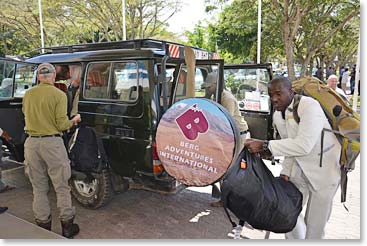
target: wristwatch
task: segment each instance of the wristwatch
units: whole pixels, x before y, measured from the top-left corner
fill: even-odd
[[[262,145],[262,149],[263,151],[267,151],[268,149],[268,147],[269,141],[265,140]]]

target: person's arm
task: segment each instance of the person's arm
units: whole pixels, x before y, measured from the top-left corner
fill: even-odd
[[[67,98],[65,94],[63,94],[63,95],[57,103],[56,106],[56,111],[55,113],[56,117],[56,121],[57,129],[62,132],[68,129],[79,122],[80,121],[80,117],[75,119],[75,117],[71,120],[69,120],[66,113],[67,111]]]
[[[285,157],[283,162],[281,163],[282,167],[282,169],[280,173],[280,177],[281,177],[287,181],[288,181],[291,174],[292,169],[295,162],[294,163],[294,159],[289,157]]]
[[[230,100],[232,99],[228,97],[224,97],[222,94],[222,100],[221,105],[225,108],[226,108],[228,112],[229,112],[232,117],[234,116],[236,107],[238,107],[237,105],[237,101],[233,100]]]

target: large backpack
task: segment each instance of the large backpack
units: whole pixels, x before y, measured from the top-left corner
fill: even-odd
[[[289,181],[285,181],[279,177],[275,178],[259,156],[251,154],[246,148],[244,148],[233,165],[229,169],[225,175],[221,187],[221,199],[223,202],[225,211],[233,227],[237,226],[232,220],[227,209],[229,209],[240,221],[240,225],[246,222],[256,229],[269,231],[277,233],[285,233],[290,231],[295,227],[298,217],[302,210],[302,193]]]
[[[298,106],[301,99],[301,95],[309,96],[317,100],[320,104],[333,130],[327,129],[323,129],[321,138],[321,150],[322,150],[325,131],[333,132],[337,138],[341,145],[340,163],[341,171],[341,202],[346,202],[347,178],[347,173],[355,168],[355,160],[358,156],[360,152],[360,117],[338,93],[324,84],[316,78],[312,77],[305,77],[292,83],[293,90],[297,93],[294,98],[293,115],[296,122],[300,123],[300,117],[298,114]],[[321,151],[320,166],[322,162],[322,151]]]
[[[91,174],[93,172],[98,172],[103,166],[106,162],[106,156],[104,150],[103,145],[100,140],[97,136],[95,130],[92,128],[84,126],[80,126],[80,127],[76,129],[69,142],[69,155],[73,169],[77,171],[83,172],[87,174]]]

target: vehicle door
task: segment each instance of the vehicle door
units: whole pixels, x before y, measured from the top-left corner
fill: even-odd
[[[272,126],[272,108],[270,98],[268,91],[268,84],[272,78],[272,70],[270,62],[269,64],[257,64],[235,65],[224,65],[224,77],[226,89],[230,91],[237,99],[239,108],[246,121],[247,121],[252,138],[262,139],[264,140],[272,138],[273,131]]]
[[[78,106],[78,111],[81,115],[83,123],[94,128],[104,144],[111,167],[117,173],[123,176],[132,176],[137,168],[144,165],[145,149],[149,141],[149,131],[150,127],[149,114],[150,110],[148,106],[150,104],[149,95],[149,76],[148,69],[150,60],[136,60],[103,61],[94,61],[86,63]]]
[[[178,101],[183,99],[192,97],[203,98],[208,98],[220,103],[221,99],[221,93],[224,87],[223,73],[224,61],[222,60],[196,60],[195,68],[194,85],[188,86],[189,81],[186,79],[187,71],[188,73],[186,64],[182,63],[180,66],[178,74],[174,83],[175,87],[174,92],[172,99],[172,104]],[[208,95],[206,89],[202,86],[211,72],[217,80],[217,85],[216,92],[211,95]]]
[[[16,149],[9,149],[12,153],[17,161],[24,161],[23,144],[25,140],[24,124],[24,116],[22,112],[22,99],[26,91],[32,87],[35,83],[35,78],[34,74],[37,64],[27,63],[5,58],[1,58],[0,61],[0,127],[7,132],[12,138]],[[12,146],[7,147],[11,148]]]

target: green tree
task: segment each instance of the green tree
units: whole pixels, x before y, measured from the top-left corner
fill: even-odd
[[[121,0],[50,0],[42,2],[43,22],[44,28],[45,46],[52,46],[91,42],[116,41],[122,39],[122,15]],[[2,53],[15,54],[27,51],[37,48],[41,46],[40,37],[40,25],[37,0],[19,0],[15,1],[9,0],[1,0],[0,17],[2,21],[0,28],[4,31],[0,35],[0,47]],[[127,0],[126,12],[127,34],[127,39],[170,37],[175,40],[176,36],[166,30],[167,23],[172,16],[180,9],[181,5],[180,0]]]
[[[258,18],[257,14],[258,6],[256,0],[237,0],[226,6],[219,16],[219,20],[211,25],[214,34],[212,35],[217,43],[221,55],[227,62],[234,63],[256,63],[257,53],[257,22]],[[283,45],[281,37],[279,35],[279,22],[274,16],[270,7],[269,0],[263,0],[262,11],[262,28],[261,51],[261,62],[264,63],[279,57],[283,55],[282,45]],[[211,11],[224,7],[222,5],[229,1],[209,0],[207,8]]]
[[[312,68],[312,59],[317,59],[319,65],[323,67],[324,62],[328,68],[329,67],[337,55],[339,47],[335,46],[336,42],[341,41],[346,45],[350,45],[355,48],[355,52],[358,44],[358,38],[359,28],[351,30],[350,26],[353,22],[359,24],[359,12],[360,10],[359,1],[353,0],[343,2],[342,1],[331,1],[320,1],[316,7],[311,9],[309,13],[302,18],[295,43],[295,55],[302,64],[301,74],[310,74],[310,70],[306,71],[308,67]],[[339,35],[346,31],[347,29],[350,36]]]

